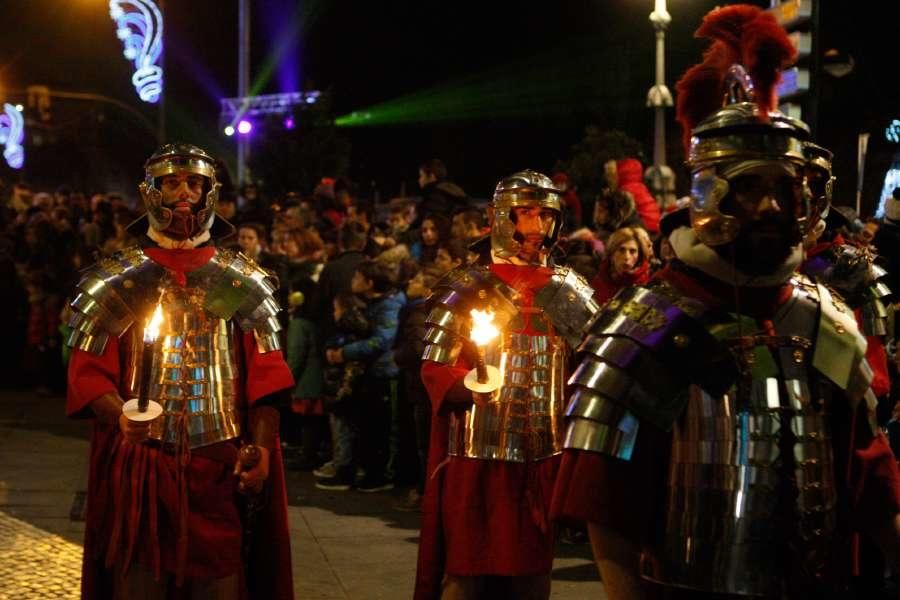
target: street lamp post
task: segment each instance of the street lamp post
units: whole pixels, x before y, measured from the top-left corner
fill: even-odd
[[[647,106],[654,108],[655,118],[653,156],[653,164],[646,169],[644,176],[648,185],[661,207],[664,209],[675,203],[675,181],[674,172],[666,164],[665,109],[673,105],[672,96],[665,83],[665,31],[671,21],[671,17],[666,8],[666,0],[655,0],[655,6],[649,17],[655,31],[656,46],[655,83],[650,89],[647,96]]]
[[[238,97],[246,99],[249,89],[250,58],[249,54],[250,42],[250,11],[249,0],[239,0],[238,65]],[[247,135],[238,135],[237,140],[237,175],[238,185],[243,185],[248,177],[247,168],[247,163],[249,144]]]

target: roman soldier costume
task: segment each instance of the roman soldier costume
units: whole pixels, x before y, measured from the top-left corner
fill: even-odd
[[[452,271],[433,290],[427,324],[422,375],[434,408],[428,488],[425,499],[416,598],[439,597],[446,577],[502,576],[544,578],[548,594],[555,533],[546,514],[563,441],[564,384],[568,375],[567,358],[583,337],[582,328],[598,309],[590,286],[571,269],[546,265],[545,257],[557,240],[560,226],[560,192],[547,176],[525,170],[500,181],[492,198],[493,222],[483,262]],[[517,223],[516,209],[549,210],[554,221],[542,241],[539,256],[527,262],[520,259],[522,239]],[[499,336],[478,350],[470,339],[475,323],[472,310],[492,313]],[[492,389],[462,386],[464,378],[479,361],[491,366],[496,380]],[[481,390],[480,399],[472,403],[472,391]]]
[[[278,305],[272,296],[276,283],[248,257],[213,246],[213,234],[230,232],[231,226],[215,214],[218,191],[214,159],[198,147],[178,144],[164,146],[149,159],[140,189],[148,213],[130,226],[143,242],[104,259],[86,271],[78,285],[71,322],[68,415],[95,417],[84,560],[83,594],[87,597],[125,597],[136,584],[165,598],[166,589],[196,590],[228,580],[219,590],[224,598],[236,597],[234,589],[254,597],[292,597],[286,503],[274,400],[293,383],[280,351]],[[241,501],[235,467],[243,445],[268,450],[268,477],[262,493]],[[141,397],[161,406],[161,415],[151,421],[144,443],[125,443],[117,414],[123,400]],[[161,183],[167,176],[196,178],[203,184],[199,199],[165,202]],[[143,327],[156,306],[163,316],[157,341],[148,345]]]
[[[793,275],[801,260],[801,239],[815,223],[816,208],[805,173],[810,160],[807,126],[776,111],[774,90],[778,72],[794,54],[789,38],[769,14],[755,7],[736,5],[710,12],[696,35],[714,40],[704,62],[689,71],[678,85],[678,113],[685,130],[692,185],[690,207],[667,218],[681,219],[668,236],[677,258],[649,284],[625,290],[606,305],[580,349],[583,357],[570,382],[574,389],[567,407],[566,451],[557,484],[554,512],[558,518],[584,520],[615,532],[643,548],[643,578],[694,598],[700,593],[761,597],[816,598],[847,583],[840,579],[856,515],[873,523],[889,523],[900,507],[895,464],[874,420],[875,398],[869,386],[873,375],[864,357],[867,346],[850,309],[825,286]]]

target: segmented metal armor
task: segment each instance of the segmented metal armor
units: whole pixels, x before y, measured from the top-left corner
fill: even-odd
[[[254,332],[259,350],[263,353],[279,349],[278,305],[272,294],[275,288],[267,273],[245,255],[218,248],[208,264],[187,273],[187,285],[177,285],[163,267],[154,262],[138,247],[134,246],[102,260],[85,273],[78,285],[78,294],[72,303],[71,332],[67,342],[70,346],[101,355],[111,337],[120,337],[124,368],[122,375],[126,394],[137,397],[142,369],[142,328],[146,319],[160,301],[165,317],[159,340],[153,350],[149,398],[164,406],[164,418],[153,421],[150,437],[166,443],[175,443],[181,419],[185,420],[191,449],[238,437],[240,433],[243,364],[241,332]]]
[[[874,257],[868,248],[861,248],[848,244],[843,244],[831,248],[805,263],[803,270],[805,274],[817,281],[827,285],[837,291],[850,307],[860,311],[860,324],[863,335],[883,337],[888,334],[888,325],[893,307],[886,299],[892,292],[883,280],[887,274],[886,270],[874,263]]]
[[[884,280],[888,272],[874,262],[876,257],[869,248],[861,248],[848,244],[833,246],[806,261],[801,269],[803,273],[816,281],[824,284],[837,291],[851,308],[860,310],[860,323],[863,335],[885,337],[888,333],[889,323],[893,321],[893,305],[886,299],[892,293]],[[832,173],[833,154],[827,149],[811,142],[806,142],[804,149],[807,159],[806,178],[817,216],[814,220],[814,227],[821,228],[816,234],[816,239],[824,231],[831,204],[835,178]]]
[[[777,588],[787,568],[811,574],[822,566],[834,526],[836,495],[829,414],[835,402],[867,402],[872,413],[876,401],[870,390],[871,371],[864,359],[865,341],[859,334],[851,311],[832,297],[825,287],[797,279],[791,299],[773,317],[770,333],[751,319],[712,311],[694,299],[683,297],[665,283],[626,290],[607,305],[580,349],[585,356],[569,382],[576,387],[565,413],[569,419],[565,447],[605,453],[628,461],[641,428],[650,426],[672,431],[665,527],[657,539],[653,577],[666,584],[722,593],[764,595]],[[776,548],[790,546],[797,562],[788,565]],[[793,521],[783,518],[786,508]]]
[[[518,300],[516,291],[497,278],[487,267],[471,266],[452,271],[433,291],[433,306],[426,320],[426,344],[423,359],[453,365],[467,342],[471,327],[470,310],[474,308],[496,312],[495,322],[502,333],[486,350],[486,362],[498,366],[503,382],[487,403],[474,405],[460,415],[451,414],[449,455],[516,462],[538,460],[561,452],[564,431],[563,410],[567,355],[582,339],[584,329],[599,309],[592,298],[593,290],[579,275],[567,268],[557,267],[547,285],[537,292],[533,306],[525,307]],[[526,318],[535,334],[511,332],[523,330]]]

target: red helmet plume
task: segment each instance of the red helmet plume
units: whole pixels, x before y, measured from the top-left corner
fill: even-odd
[[[704,61],[690,68],[676,84],[677,97],[676,117],[682,127],[685,149],[689,147],[691,132],[698,123],[723,106],[724,78],[729,67],[736,63],[743,65],[749,72],[755,87],[755,97],[761,119],[765,120],[769,112],[777,107],[775,88],[781,70],[793,62],[796,52],[787,34],[772,15],[756,6],[744,5],[734,5],[714,10],[707,14],[694,37],[712,39],[713,43],[704,54]]]

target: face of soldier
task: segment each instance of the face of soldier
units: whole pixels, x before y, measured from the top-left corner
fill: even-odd
[[[614,275],[619,276],[630,273],[637,267],[639,256],[639,247],[637,241],[632,239],[621,244],[614,253],[611,259]]]
[[[514,207],[511,214],[515,221],[516,229],[515,238],[520,244],[518,258],[530,262],[537,262],[545,239],[552,233],[556,218],[556,213],[552,209],[539,207]]]
[[[197,213],[202,206],[201,200],[204,186],[204,178],[199,175],[188,173],[178,173],[162,176],[160,184],[163,205],[173,211],[173,219],[164,232],[169,236],[176,239],[186,239],[192,237],[198,230]]]
[[[797,207],[802,206],[803,192],[801,179],[786,172],[782,165],[769,163],[754,167],[729,181],[730,192],[722,201],[721,210],[736,217],[740,222],[740,232],[732,243],[717,247],[717,251],[729,261],[733,253],[736,266],[747,275],[763,275],[773,273],[791,254],[793,246],[800,241],[795,219]]]

